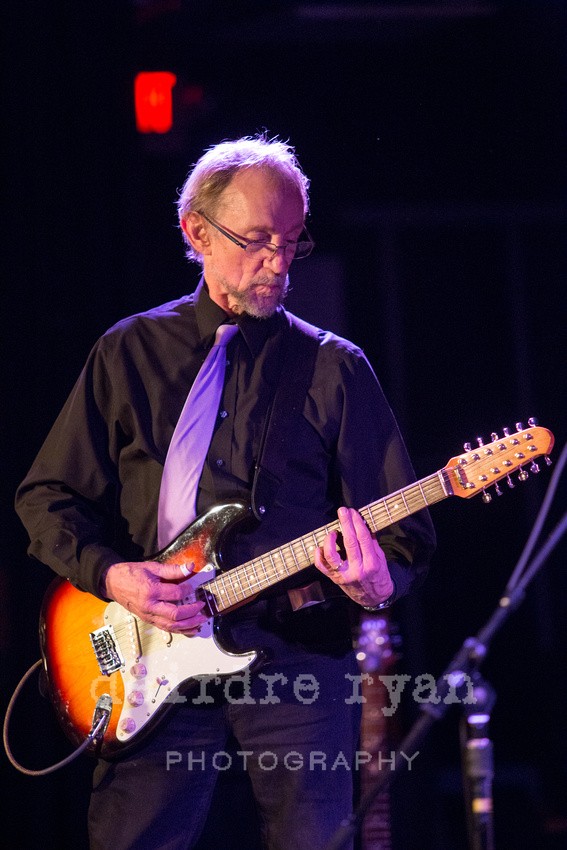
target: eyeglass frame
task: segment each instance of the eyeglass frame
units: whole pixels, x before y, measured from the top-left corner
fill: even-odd
[[[249,240],[246,242],[239,241],[239,239],[244,240],[247,238],[239,235],[238,239],[209,217],[203,210],[197,212],[210,224],[224,236],[239,247],[246,251],[250,245],[258,245],[273,250],[268,260],[272,261],[278,250],[283,250],[284,256],[286,255],[286,250],[293,245],[298,246],[300,241],[291,242],[278,246],[270,242],[264,242],[257,240]],[[302,231],[306,233],[308,239],[300,242],[307,242],[311,246],[308,252],[300,257],[291,257],[292,261],[295,259],[303,259],[310,255],[315,245],[305,224]]]

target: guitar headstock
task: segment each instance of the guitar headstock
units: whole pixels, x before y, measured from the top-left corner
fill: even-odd
[[[535,461],[536,457],[544,456],[547,464],[551,463],[548,456],[554,444],[554,437],[550,430],[537,426],[535,420],[529,419],[527,429],[520,423],[516,423],[516,431],[511,435],[508,428],[503,428],[503,435],[500,439],[496,433],[491,434],[491,442],[485,445],[481,438],[477,438],[478,445],[474,450],[470,444],[465,444],[465,453],[452,458],[443,470],[449,481],[453,495],[469,498],[482,491],[484,501],[491,502],[491,497],[486,488],[495,484],[495,493],[502,494],[497,483],[506,478],[509,487],[514,487],[512,473],[518,471],[518,480],[525,481],[529,476],[529,471],[535,473],[539,472],[539,466]]]

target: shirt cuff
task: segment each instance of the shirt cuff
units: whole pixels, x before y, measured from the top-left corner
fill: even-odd
[[[376,612],[388,608],[395,601],[396,595],[396,586],[394,582],[394,587],[393,591],[389,597],[385,600],[378,604],[374,606],[362,606],[365,611],[370,612]]]

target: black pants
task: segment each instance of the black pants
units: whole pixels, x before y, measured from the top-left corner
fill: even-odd
[[[276,630],[251,617],[233,623],[233,637],[241,649],[262,646],[271,653],[271,659],[253,676],[235,676],[219,685],[203,682],[200,691],[186,694],[186,702],[173,708],[144,746],[117,762],[100,762],[96,769],[89,813],[91,850],[188,850],[195,845],[203,828],[218,775],[236,761],[250,776],[262,828],[263,844],[271,850],[322,850],[352,810],[353,773],[357,768],[357,748],[361,708],[351,678],[359,673],[353,653],[340,646],[328,644],[328,637],[338,627],[332,612],[300,612]],[[239,747],[228,751],[227,742],[232,733]],[[230,824],[230,809],[223,814]],[[291,634],[299,635],[299,639],[289,640]]]

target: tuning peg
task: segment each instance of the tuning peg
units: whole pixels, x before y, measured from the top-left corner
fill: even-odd
[[[492,442],[496,442],[499,438],[499,436],[496,432],[492,432],[491,435],[491,440]]]
[[[499,486],[497,482],[495,485],[495,491],[497,496],[501,496],[502,495],[502,491]]]
[[[531,427],[536,427],[538,423],[536,418],[530,417],[528,420],[528,426]]]
[[[482,447],[484,444],[482,437],[477,437],[477,442],[479,447]]]
[[[539,473],[540,469],[539,465],[534,461],[530,464],[530,468],[531,472],[535,474]]]
[[[520,431],[524,430],[524,427],[522,422],[516,422],[515,426],[516,430],[516,431]]]
[[[509,488],[512,489],[516,486],[515,485],[510,475],[507,475],[507,483]]]
[[[553,462],[549,456],[545,456],[545,461],[547,466],[551,466]]]
[[[510,435],[510,431],[508,427],[506,426],[502,428],[503,432],[503,435],[507,437]]]
[[[487,504],[491,502],[492,501],[492,497],[490,493],[485,490],[483,490],[482,495],[482,499],[485,504]]]
[[[472,450],[472,446],[470,442],[465,442],[463,446],[463,447],[466,452],[470,452]]]
[[[518,476],[518,480],[522,481],[523,482],[527,480],[529,476],[528,472],[523,468],[519,472]]]

